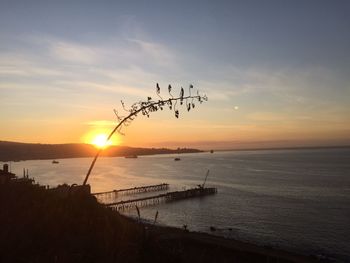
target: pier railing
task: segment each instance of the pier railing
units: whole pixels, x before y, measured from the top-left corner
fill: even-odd
[[[137,187],[122,189],[103,192],[91,193],[95,196],[99,199],[110,198],[115,198],[119,195],[129,195],[142,193],[158,191],[168,190],[169,186],[169,184],[165,183],[161,183],[163,184],[152,185]]]
[[[111,208],[114,210],[121,211],[132,208],[136,206],[141,207],[158,204],[164,202],[169,202],[181,200],[189,198],[205,196],[206,195],[217,194],[217,188],[207,188],[197,187],[199,188],[194,188],[182,191],[169,192],[167,193],[154,196],[150,196],[141,198],[134,199],[109,203],[104,205]]]

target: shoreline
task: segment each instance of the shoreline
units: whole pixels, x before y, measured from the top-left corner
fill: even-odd
[[[35,160],[48,160],[63,159],[86,158],[93,158],[95,155],[97,150],[95,146],[88,144],[77,143],[63,144],[51,144],[29,143],[24,143],[4,141],[0,141],[0,162],[15,162]],[[171,148],[145,148],[125,146],[111,146],[105,149],[100,157],[116,157],[139,156],[168,155],[194,153],[227,152],[263,151],[303,150],[307,150],[350,149],[350,145],[322,145],[320,146],[307,146],[285,147],[272,147],[232,148],[215,148],[210,149],[182,148],[173,149]]]
[[[98,150],[95,146],[88,144],[35,144],[23,143],[0,141],[0,161],[5,162],[12,162],[34,160],[53,160],[60,159],[83,158],[93,158],[96,154]],[[100,157],[116,157],[139,156],[143,156],[159,154],[174,154],[195,153],[204,152],[200,150],[191,148],[179,148],[175,149],[161,148],[146,148],[123,146],[111,146],[104,149]]]
[[[93,159],[93,156],[78,156],[76,157],[69,157],[49,158],[45,158],[29,159],[17,160],[19,159],[8,160],[0,159],[0,163],[6,163],[13,162],[15,163],[27,161],[47,161],[58,160],[73,159],[77,159],[88,158]],[[138,157],[157,156],[161,156],[172,155],[172,157],[175,155],[197,154],[206,153],[205,151],[198,151],[194,152],[184,152],[176,153],[178,152],[170,153],[159,153],[145,154],[141,154],[137,155]],[[129,157],[125,155],[115,156],[105,156],[101,155],[98,159],[107,158],[127,158]],[[130,159],[137,159],[135,158],[129,158]]]
[[[322,255],[307,255],[287,250],[269,246],[259,245],[252,242],[248,242],[216,235],[204,232],[186,230],[182,228],[160,224],[154,224],[144,221],[140,221],[136,218],[122,214],[118,214],[127,220],[128,220],[143,227],[145,232],[146,237],[156,243],[173,243],[177,244],[182,243],[186,243],[188,250],[199,246],[203,249],[208,250],[215,249],[221,251],[222,255],[225,255],[225,259],[217,255],[206,255],[216,257],[216,260],[221,260],[237,258],[237,254],[249,261],[250,263],[256,260],[251,261],[253,258],[259,260],[255,262],[287,262],[306,263],[327,262],[331,261],[328,258]]]

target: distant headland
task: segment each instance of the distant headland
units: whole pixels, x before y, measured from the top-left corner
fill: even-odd
[[[91,157],[95,155],[97,150],[95,146],[88,144],[77,143],[65,144],[54,144],[24,143],[4,141],[0,141],[0,161],[14,161],[27,160],[50,159],[76,158],[87,157]],[[143,148],[123,146],[110,146],[104,150],[101,156],[108,157],[115,157],[132,156],[145,155],[164,154],[195,153],[202,152],[201,150],[189,148],[179,148],[175,149],[161,148]]]

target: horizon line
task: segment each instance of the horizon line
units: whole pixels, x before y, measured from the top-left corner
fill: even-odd
[[[241,145],[241,147],[233,148],[235,147],[219,148],[212,147],[212,148],[203,149],[203,147],[196,147],[192,146],[178,147],[156,146],[140,146],[118,145],[111,145],[107,148],[114,147],[127,147],[131,148],[158,149],[192,149],[199,150],[203,152],[207,152],[212,150],[215,151],[243,151],[266,150],[282,150],[305,149],[316,149],[339,148],[350,148],[350,144],[341,145],[337,144],[323,145],[309,145],[287,146],[277,146],[273,147],[269,146],[263,147],[265,146],[257,147],[245,147]],[[73,145],[71,144],[80,145],[89,145],[94,146],[93,144],[80,142],[70,143],[54,143],[26,142],[10,141],[0,140],[0,143],[26,144],[47,145]],[[263,142],[265,141],[260,141]]]

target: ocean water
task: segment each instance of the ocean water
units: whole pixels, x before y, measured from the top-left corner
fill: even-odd
[[[309,255],[317,255],[340,262],[350,262],[350,149],[317,149],[313,150],[281,150],[239,151],[191,154],[180,154],[181,161],[174,162],[175,155],[142,156],[136,159],[117,158],[102,158],[98,160],[89,180],[93,192],[105,191],[153,184],[170,183],[169,191],[187,189],[203,183],[207,169],[211,170],[205,186],[218,188],[218,194],[148,207],[141,208],[141,217],[152,222],[157,210],[159,214],[156,223],[180,227],[186,225],[190,231],[208,232],[217,235],[293,251]],[[82,183],[92,158],[79,158],[77,159],[60,159],[58,164],[52,164],[50,160],[11,162],[11,169],[18,175],[23,175],[23,168],[29,169],[29,175],[41,184],[53,186],[64,183]],[[137,216],[134,209],[125,213],[131,216]],[[218,230],[210,232],[210,226],[214,226]],[[130,199],[134,196],[123,196],[122,199]]]

